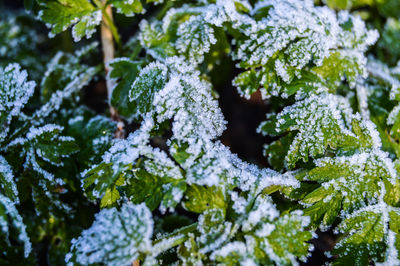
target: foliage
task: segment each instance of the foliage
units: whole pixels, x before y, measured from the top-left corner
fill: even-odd
[[[135,260],[144,265],[174,264],[193,265],[295,265],[308,260],[314,250],[313,241],[319,232],[334,231],[334,246],[325,254],[334,265],[400,265],[400,130],[400,70],[398,0],[338,0],[315,1],[307,0],[202,0],[198,1],[82,0],[26,0],[25,7],[50,28],[49,40],[31,16],[20,13],[8,14],[0,23],[0,230],[0,264],[43,264],[43,252],[47,264],[90,265],[131,265]],[[221,137],[228,125],[219,106],[218,88],[231,85],[246,100],[259,93],[269,112],[256,131],[267,137],[264,152],[269,169],[247,161],[230,151]],[[108,52],[104,39],[106,34],[116,42],[115,58],[107,62],[100,62],[100,51]],[[123,43],[116,25],[130,24],[129,40]],[[99,26],[102,45],[81,38],[96,39]],[[115,138],[122,129],[125,124],[125,137]],[[63,32],[69,28],[75,43]]]

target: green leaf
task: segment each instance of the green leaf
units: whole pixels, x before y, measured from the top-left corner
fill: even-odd
[[[340,51],[336,51],[338,52],[333,53],[328,57],[324,59],[323,64],[320,66],[313,67],[311,70],[312,72],[317,74],[322,80],[324,85],[332,89],[330,91],[335,91],[338,86],[345,80],[349,83],[351,87],[355,87],[356,81],[357,83],[357,78],[363,74],[363,66],[356,54],[348,54]]]
[[[397,43],[400,38],[400,20],[393,18],[388,18],[386,22],[380,39],[378,43],[378,47],[380,47],[383,51],[385,56],[384,57],[386,63],[392,64],[396,63],[400,58],[400,45]]]
[[[197,213],[202,213],[209,209],[218,209],[225,210],[226,208],[225,198],[221,189],[215,186],[211,187],[200,186],[196,185],[191,185],[193,186],[189,186],[185,195],[188,200],[185,201],[183,205],[187,210]]]
[[[118,190],[114,187],[111,189],[108,188],[105,193],[105,194],[101,200],[100,205],[101,209],[102,208],[113,205],[120,197],[120,192],[119,194]]]
[[[140,36],[139,34],[140,41],[146,49],[148,54],[157,59],[165,59],[172,56],[177,55],[177,52],[174,46],[170,41],[171,36],[163,31],[162,24],[158,21],[150,23],[144,20],[140,25]]]
[[[119,83],[114,87],[111,98],[111,103],[117,110],[120,115],[128,119],[130,119],[137,116],[138,112],[137,103],[136,101],[130,101],[129,97],[132,85],[137,77],[139,72],[141,68],[141,62],[136,62],[131,60],[127,58],[117,58],[109,63],[110,69],[108,79],[114,79]]]
[[[24,247],[24,258],[28,257],[31,252],[32,246],[29,238],[26,231],[26,226],[23,222],[22,218],[15,206],[15,203],[8,198],[2,194],[0,194],[0,243],[4,241],[10,246],[1,250],[7,258],[8,248],[13,245],[10,242],[10,238],[18,242],[23,243]],[[14,246],[13,249],[17,249]]]
[[[52,171],[53,170],[64,165],[65,158],[69,157],[74,153],[78,152],[79,148],[76,144],[73,138],[60,135],[64,127],[52,124],[47,124],[47,125],[39,127],[32,126],[26,134],[26,137],[21,137],[14,140],[10,144],[8,148],[9,151],[15,152],[20,159],[24,160],[23,169],[30,171],[33,171],[35,177],[43,178],[41,182],[45,181],[50,183],[47,185],[64,185],[65,183],[60,177],[56,177]],[[47,183],[42,183],[43,185]]]
[[[389,184],[395,180],[395,171],[393,166],[383,152],[376,152],[356,154],[348,157],[324,158],[315,161],[317,167],[313,169],[305,176],[305,180],[316,181],[322,185],[306,196],[301,202],[305,204],[313,204],[304,211],[306,215],[310,216],[313,223],[317,225],[321,223],[322,227],[325,228],[333,223],[340,210],[342,214],[347,214],[368,204],[372,204],[377,201],[381,194],[381,182]]]
[[[345,99],[335,95],[327,94],[323,94],[318,96],[312,96],[291,106],[284,108],[284,110],[276,116],[275,132],[295,131],[295,136],[291,143],[286,157],[286,161],[289,168],[292,168],[298,160],[302,159],[305,163],[310,157],[314,158],[324,153],[328,147],[335,149],[342,146],[354,145],[359,142],[348,126],[346,126],[351,120],[351,111],[350,107]],[[265,123],[260,126],[260,130],[263,130],[267,133],[271,130],[265,130],[271,127],[271,123]]]
[[[2,194],[14,202],[18,203],[19,201],[18,196],[18,192],[14,179],[14,175],[11,167],[3,156],[0,155],[0,193]]]
[[[84,63],[86,57],[93,56],[94,52],[98,47],[98,42],[93,42],[93,43],[84,47],[73,54],[58,52],[51,60],[48,64],[46,72],[41,81],[41,100],[45,103],[53,99],[51,99],[55,93],[66,90],[69,86],[75,86],[74,91],[78,91],[84,87],[89,83],[96,73],[93,68]],[[88,75],[88,77],[84,76]]]
[[[34,92],[35,82],[31,81],[27,81],[27,72],[22,70],[18,64],[10,64],[4,69],[0,67],[0,144],[6,136],[9,130],[9,126],[11,122],[12,117],[19,115],[22,109]]]
[[[41,159],[51,164],[58,166],[62,166],[62,158],[67,157],[72,154],[77,152],[79,148],[75,143],[73,138],[61,136],[59,135],[64,128],[54,125],[49,124],[45,126],[38,128],[31,128],[26,137],[30,140],[29,145],[34,148],[36,155]]]
[[[217,249],[221,247],[225,243],[229,240],[230,235],[232,227],[232,223],[225,220],[225,211],[221,209],[208,209],[200,215],[198,224],[197,228],[201,235],[197,240],[198,245],[201,253],[206,253]]]
[[[301,213],[296,213],[294,212],[289,215],[285,215],[276,220],[273,224],[275,228],[267,238],[274,252],[279,258],[280,263],[285,264],[290,264],[294,263],[293,259],[293,255],[297,257],[301,260],[305,261],[309,253],[310,246],[307,242],[312,238],[312,233],[308,231],[304,231],[303,227],[307,224],[307,219],[302,217]],[[286,237],[290,235],[292,237]]]
[[[147,207],[152,211],[156,209],[160,204],[162,200],[163,196],[162,186],[163,184],[161,179],[156,176],[150,174],[142,169],[137,169],[135,172],[135,178],[131,180],[131,186],[127,190],[127,194],[131,201],[137,204],[145,201]]]
[[[393,17],[398,18],[400,15],[400,5],[399,1],[395,0],[377,0],[376,3],[376,5],[380,14],[383,16],[388,17]]]
[[[352,1],[353,0],[327,0],[326,3],[330,8],[339,9],[339,10],[348,9],[351,7]]]
[[[70,126],[78,127],[74,136],[81,138],[81,143],[79,144],[81,151],[79,154],[80,159],[82,164],[86,164],[89,165],[94,162],[98,163],[102,155],[111,147],[113,138],[117,127],[116,122],[107,117],[98,115],[89,119],[88,121],[80,120],[79,117],[75,117],[68,122]]]
[[[167,77],[167,69],[164,64],[156,63],[151,63],[143,69],[142,69],[132,85],[129,94],[129,98],[131,102],[136,102],[138,110],[142,113],[145,113],[150,111],[152,107],[153,98],[155,93],[163,88],[165,85]]]
[[[268,162],[275,170],[280,171],[284,169],[285,167],[285,157],[288,152],[290,144],[293,138],[291,133],[290,135],[290,133],[273,142],[270,144],[264,146],[264,148],[263,152],[264,156],[267,156]],[[262,132],[266,132],[266,124],[265,122],[261,128]]]
[[[180,201],[186,190],[186,182],[179,179],[172,178],[167,176],[157,175],[152,174],[142,168],[135,169],[134,176],[130,181],[130,185],[127,189],[127,195],[132,202],[137,203],[145,202],[150,210],[155,210],[158,206],[161,212],[165,212],[169,208],[173,209]],[[148,163],[146,167],[150,167]]]
[[[134,16],[135,13],[139,13],[143,12],[143,7],[140,1],[141,0],[133,0],[129,1],[123,0],[112,0],[108,2],[113,5],[117,10],[117,12],[125,15],[126,16]]]
[[[308,217],[304,217],[301,211],[295,211],[289,214],[279,216],[279,212],[270,208],[273,206],[268,196],[261,195],[257,197],[251,210],[247,213],[242,221],[240,237],[236,237],[212,253],[211,257],[217,261],[229,265],[235,265],[248,262],[258,265],[270,265],[274,264],[281,265],[291,265],[297,263],[296,257],[304,262],[309,254],[310,246],[308,242],[312,237],[312,233],[304,229],[310,222]]]
[[[240,94],[248,99],[249,99],[251,95],[257,91],[260,86],[261,81],[260,72],[253,69],[240,73],[233,81],[233,84],[237,87]]]
[[[39,18],[50,26],[52,36],[66,30],[69,27],[73,26],[72,30],[72,34],[75,41],[79,41],[82,37],[86,36],[88,39],[95,32],[95,28],[100,24],[102,17],[101,11],[93,6],[89,1],[85,0],[37,0],[40,6]]]
[[[35,0],[24,0],[24,8],[27,10],[31,10],[33,7]]]
[[[305,209],[304,214],[305,216],[309,216],[313,224],[317,225],[321,224],[321,229],[325,229],[329,227],[337,218],[341,208],[342,195],[339,193],[333,193],[332,188],[328,191],[324,189],[320,188],[315,190],[304,198],[302,202],[307,203],[313,198],[310,197],[316,196],[316,193],[319,193],[320,199],[321,200],[312,202],[312,206]],[[323,195],[321,195],[322,193],[327,193]],[[328,198],[329,200],[324,199]]]
[[[44,67],[49,60],[47,51],[41,51],[40,56],[37,53],[38,49],[41,49],[42,45],[48,41],[43,34],[43,30],[38,30],[36,21],[34,17],[26,12],[21,12],[8,10],[4,14],[0,23],[0,47],[2,47],[0,53],[0,67],[5,67],[11,63],[18,63],[22,68],[27,70],[31,79],[37,81],[42,77],[45,70]]]
[[[338,16],[333,12],[325,7],[314,6],[311,2],[305,9],[303,2],[279,1],[258,4],[256,9],[255,20],[251,26],[245,25],[242,31],[247,37],[235,39],[238,43],[234,58],[240,60],[240,66],[251,71],[258,71],[257,76],[267,90],[261,93],[266,98],[273,96],[280,96],[285,99],[291,95],[296,94],[298,98],[302,98],[312,93],[320,93],[322,89],[327,92],[336,90],[335,86],[346,77],[353,88],[356,78],[360,75],[364,74],[365,58],[362,54],[377,38],[377,33],[373,31],[368,31],[364,23],[353,16],[344,17]],[[348,4],[350,0],[339,0],[341,7]],[[239,92],[243,91],[243,85],[238,82]],[[353,20],[357,20],[357,23],[346,23]],[[325,23],[329,16],[330,23]],[[298,27],[300,22],[303,27]],[[249,90],[248,86],[244,89]]]
[[[337,243],[332,253],[334,255],[340,255],[339,259],[335,260],[335,265],[368,265],[371,258],[375,258],[381,260],[384,253],[385,246],[384,223],[382,213],[371,211],[362,211],[345,219],[338,227],[339,231],[346,233],[342,239]]]
[[[130,166],[115,165],[112,163],[101,163],[88,171],[84,173],[84,178],[83,185],[84,189],[90,191],[90,197],[94,199],[97,198],[104,198],[107,191],[112,191],[115,187],[118,180],[126,179],[129,174]],[[104,200],[104,204],[106,202],[110,204],[114,204],[114,201],[110,202],[109,194],[107,199]],[[110,198],[115,199],[115,198]]]

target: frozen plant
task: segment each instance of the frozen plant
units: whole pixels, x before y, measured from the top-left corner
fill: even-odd
[[[25,0],[25,7],[31,14],[9,13],[0,24],[0,264],[109,265],[298,265],[324,256],[324,262],[339,265],[400,265],[400,54],[396,49],[400,36],[397,1],[325,0],[200,0],[196,1],[124,0]],[[266,118],[255,131],[265,137],[264,160],[255,160],[231,151],[230,142],[222,133],[230,127],[219,105],[230,100],[222,87],[228,87],[250,104],[265,104]],[[323,253],[315,238],[330,238],[330,245]]]

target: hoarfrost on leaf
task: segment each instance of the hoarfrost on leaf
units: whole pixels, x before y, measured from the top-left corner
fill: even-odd
[[[151,212],[144,204],[136,205],[129,203],[124,203],[119,211],[118,208],[104,209],[96,215],[95,220],[90,228],[83,231],[80,237],[72,241],[71,253],[67,254],[66,259],[67,264],[71,266],[75,262],[85,265],[96,263],[105,263],[108,265],[128,265],[135,261],[140,254],[145,254],[151,251],[152,244],[151,240],[153,232],[153,220]]]
[[[18,64],[10,64],[4,68],[0,68],[0,123],[1,129],[0,138],[0,142],[6,137],[9,130],[9,125],[11,121],[12,117],[19,115],[22,109],[34,92],[35,85],[35,81],[27,81],[27,72],[21,69]]]
[[[24,256],[28,257],[32,249],[32,245],[26,231],[26,226],[23,222],[23,220],[21,216],[16,208],[15,204],[12,200],[0,193],[0,234],[8,241],[11,234],[15,233],[15,229],[17,232],[17,240],[23,243],[24,247]],[[6,249],[3,254],[7,255]]]

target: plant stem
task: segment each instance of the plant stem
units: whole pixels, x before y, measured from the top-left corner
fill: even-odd
[[[103,56],[106,75],[110,72],[108,63],[114,58],[115,50],[114,43],[114,39],[119,42],[119,36],[113,23],[112,18],[112,10],[110,5],[106,5],[106,0],[102,0],[103,8],[102,7],[103,19],[101,25],[101,39],[103,51]],[[111,102],[112,90],[115,86],[115,81],[108,79],[106,79],[106,83],[108,99],[110,108],[110,114],[112,119],[117,122],[117,129],[115,133],[115,138],[124,138],[125,133],[124,130],[124,124],[115,108],[111,106]]]

